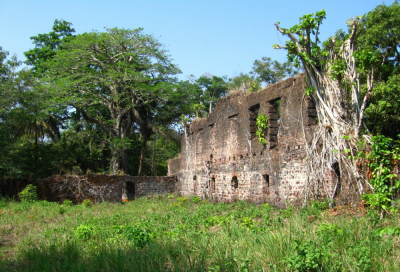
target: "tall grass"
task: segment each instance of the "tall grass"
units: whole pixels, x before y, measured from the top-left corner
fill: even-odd
[[[143,198],[124,204],[101,203],[97,205],[62,205],[40,201],[32,203],[8,202],[0,208],[0,271],[7,271],[400,271],[400,240],[397,234],[379,235],[379,228],[400,226],[400,214],[391,214],[384,220],[377,224],[367,217],[363,216],[363,211],[358,211],[356,216],[349,214],[355,210],[346,207],[340,214],[325,210],[323,205],[314,205],[307,208],[279,210],[267,205],[255,205],[243,202],[229,203],[213,203],[190,198],[158,196],[151,199]]]

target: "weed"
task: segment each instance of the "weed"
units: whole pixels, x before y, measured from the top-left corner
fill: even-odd
[[[58,212],[59,214],[63,214],[67,211],[66,210],[65,206],[61,206],[63,205],[59,206]]]
[[[78,239],[83,240],[87,240],[93,237],[95,233],[95,227],[91,225],[80,225],[77,229],[76,228],[75,235]]]
[[[193,204],[194,203],[198,203],[201,202],[201,198],[198,196],[193,196],[192,199]]]
[[[316,271],[321,270],[323,266],[324,258],[326,256],[325,247],[318,246],[315,241],[308,239],[303,242],[298,240],[294,240],[294,246],[293,250],[289,256],[284,259],[284,263],[288,266],[286,267],[291,271]]]
[[[64,200],[63,203],[63,205],[69,207],[73,206],[73,202],[70,200]]]
[[[83,199],[82,205],[86,207],[91,207],[93,204],[91,200],[89,199],[85,199],[84,201]]]
[[[124,233],[127,239],[133,241],[135,246],[136,247],[140,249],[147,245],[149,242],[155,238],[155,234],[147,229],[147,228],[139,226],[127,226],[124,231]]]
[[[0,208],[5,208],[6,207],[8,203],[6,198],[2,197],[0,197]]]
[[[28,184],[19,194],[18,192],[19,199],[20,197],[21,202],[33,202],[38,200],[37,191],[37,187],[31,184]]]
[[[400,237],[400,226],[395,226],[397,227],[383,227],[376,230],[376,234],[379,236],[387,235],[388,237],[398,235],[396,236]]]

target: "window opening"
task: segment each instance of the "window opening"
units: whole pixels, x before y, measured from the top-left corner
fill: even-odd
[[[270,149],[271,149],[275,148],[278,144],[278,135],[280,120],[280,108],[281,100],[280,98],[269,102],[269,124],[268,122],[269,128],[269,139]]]
[[[215,177],[212,177],[209,181],[209,187],[213,192],[215,189]]]
[[[249,129],[250,133],[250,139],[254,139],[258,138],[256,136],[257,127],[256,122],[258,115],[260,107],[260,104],[256,104],[256,105],[250,107],[249,110],[249,117],[250,125]]]
[[[135,198],[135,184],[132,182],[128,181],[127,183],[126,181],[126,191],[128,199],[129,200],[131,200]]]
[[[337,175],[338,180],[337,181],[336,191],[335,194],[338,195],[340,193],[341,189],[341,176],[339,164],[338,162],[335,162],[332,166],[336,175]]]
[[[238,180],[236,176],[232,177],[231,183],[232,187],[232,188],[237,189],[238,187]]]
[[[267,187],[271,186],[270,185],[270,182],[269,175],[265,174],[263,176],[262,174],[265,184],[266,182]]]
[[[307,126],[313,126],[318,124],[318,120],[316,107],[311,97],[306,97],[305,102],[306,100],[307,110]]]

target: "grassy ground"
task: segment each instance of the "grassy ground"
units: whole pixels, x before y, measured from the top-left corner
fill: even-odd
[[[96,205],[62,205],[40,201],[32,203],[0,202],[0,271],[7,271],[400,271],[400,214],[390,214],[381,222],[364,215],[365,211],[360,208],[343,207],[327,210],[324,202],[313,202],[308,208],[279,210],[267,205],[255,205],[243,202],[229,204],[200,201],[197,197],[191,198],[159,196],[150,199],[144,198],[123,204],[104,203]]]

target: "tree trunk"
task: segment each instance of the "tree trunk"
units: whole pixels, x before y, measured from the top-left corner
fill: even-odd
[[[124,150],[123,150],[121,158],[121,170],[122,170],[124,174],[128,174],[129,158],[128,154],[128,150],[126,149]]]
[[[139,165],[138,176],[142,176],[143,174],[143,169],[145,158],[145,156],[146,144],[148,140],[147,137],[143,136],[142,142],[141,145],[141,152]]]
[[[155,152],[156,148],[156,137],[153,141],[152,163],[152,170],[151,172],[152,176],[156,176],[156,156]]]
[[[356,156],[358,152],[359,131],[362,125],[366,98],[360,106],[359,99],[359,75],[357,71],[353,54],[357,25],[354,23],[352,33],[348,39],[344,41],[339,50],[332,45],[327,59],[324,63],[317,67],[315,62],[309,60],[313,58],[310,52],[311,42],[308,38],[309,45],[301,45],[293,33],[282,29],[276,24],[277,30],[290,38],[293,43],[291,49],[301,60],[306,73],[308,86],[314,90],[311,94],[317,110],[319,122],[311,141],[306,143],[309,177],[309,182],[305,194],[307,199],[309,194],[324,194],[329,198],[333,199],[340,183],[338,178],[335,184],[330,184],[329,174],[333,174],[343,179],[361,195],[364,191],[363,184],[369,184],[359,173]],[[332,66],[338,61],[342,61],[344,69],[338,75]],[[372,92],[372,73],[368,77],[368,93]]]

